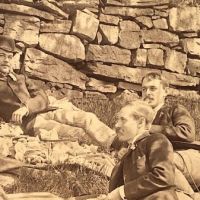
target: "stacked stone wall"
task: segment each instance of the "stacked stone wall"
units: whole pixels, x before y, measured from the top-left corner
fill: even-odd
[[[65,96],[72,98],[78,98],[95,96],[101,99],[109,97],[110,95],[126,89],[141,93],[141,81],[143,76],[147,73],[153,71],[161,73],[169,82],[171,87],[170,94],[176,96],[199,99],[200,77],[200,8],[196,6],[173,7],[168,0],[74,0],[70,1],[64,0],[0,0],[0,34],[12,37],[16,43],[17,50],[14,63],[15,68],[24,71],[42,87],[46,89],[49,93],[60,97]]]

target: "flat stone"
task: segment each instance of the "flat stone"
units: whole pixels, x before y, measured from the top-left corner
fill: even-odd
[[[99,61],[111,63],[125,64],[129,64],[131,60],[131,54],[130,50],[128,50],[120,48],[114,46],[104,45],[98,45],[90,44],[88,48],[88,50],[86,56],[86,61]]]
[[[54,34],[48,33],[44,33],[39,35],[39,44],[41,48],[42,49],[55,55],[55,56],[59,56],[66,60],[77,62],[84,60],[85,60],[85,48],[80,39],[75,36],[71,35],[60,34],[56,33]]]
[[[198,59],[188,59],[187,66],[188,73],[193,76],[197,76],[195,75],[200,74],[200,60]]]
[[[122,21],[121,21],[119,25],[120,29],[120,30],[125,31],[140,31],[140,26],[136,23],[133,21],[128,20],[124,20]]]
[[[170,44],[174,44],[175,42],[175,44],[179,43],[179,37],[176,35],[172,33],[165,31],[157,29],[153,29],[149,30],[143,30],[142,33],[142,37],[145,42],[158,43]]]
[[[167,18],[169,15],[169,14],[168,10],[162,11],[164,10],[155,10],[155,15],[159,15],[158,16]]]
[[[100,13],[99,21],[104,23],[114,25],[118,25],[119,23],[119,17],[118,16],[106,15],[102,14],[104,13]]]
[[[160,18],[162,19],[153,20],[153,24],[155,28],[160,29],[168,29],[168,24],[166,19],[164,18]]]
[[[7,12],[15,13],[24,15],[24,14],[28,15],[35,16],[41,19],[50,20],[50,21],[54,20],[54,16],[50,14],[47,12],[43,11],[30,7],[22,5],[12,4],[7,4],[1,3],[0,6],[0,11]]]
[[[40,26],[40,22],[39,18],[34,17],[30,16],[12,15],[5,14],[5,18],[4,35],[8,36],[18,41],[22,42],[28,46],[36,46],[38,43],[39,30]]]
[[[192,33],[183,33],[181,34],[183,38],[197,38],[198,37],[198,33],[194,32]]]
[[[65,62],[61,60],[57,59],[52,56],[45,53],[39,50],[32,48],[28,48],[26,52],[24,63],[25,68],[26,72],[30,74],[31,76],[35,77],[52,82],[59,83],[65,83],[76,86],[82,89],[85,89],[85,84],[87,80],[87,79],[86,75],[74,69],[72,66]]]
[[[74,34],[83,39],[85,39],[89,41],[93,41],[95,39],[97,32],[99,24],[99,20],[92,16],[78,10],[77,10],[74,21],[73,20],[72,34]],[[84,23],[84,27],[83,25]]]
[[[188,39],[183,39],[181,42],[183,48],[185,52],[191,54],[191,55],[195,55],[200,57],[200,38],[186,38]]]
[[[147,8],[137,8],[121,7],[111,6],[107,6],[103,11],[104,14],[115,15],[123,16],[127,17],[131,17],[146,16],[152,16],[154,13],[153,9]]]
[[[142,48],[149,49],[158,49],[169,50],[170,48],[165,46],[161,44],[157,44],[154,43],[150,44],[145,44],[141,45],[144,47]]]
[[[145,49],[137,49],[135,53],[135,54],[132,55],[132,62],[134,66],[138,66],[141,67],[139,66],[145,67],[147,62],[147,50]]]
[[[90,15],[91,15],[91,16],[96,18],[97,20],[98,16],[98,15],[95,14],[88,9],[86,8],[81,11],[87,14]]]
[[[175,50],[169,50],[171,51],[167,51],[166,55],[165,68],[170,70],[171,71],[180,73],[184,74],[186,66],[187,58],[187,54],[182,53]]]
[[[84,97],[86,98],[97,99],[107,100],[108,98],[107,99],[106,95],[103,94],[98,92],[89,91],[85,91],[84,93]]]
[[[117,87],[113,84],[115,83],[112,83],[104,81],[99,80],[92,78],[91,77],[87,83],[86,82],[87,90],[89,90],[98,91],[104,93],[115,93],[117,91]]]
[[[198,78],[187,75],[180,74],[176,73],[171,73],[166,71],[162,71],[162,74],[167,81],[168,79],[169,84],[176,86],[194,86],[199,85],[199,80]]]
[[[118,26],[114,26],[101,24],[100,23],[99,30],[101,33],[103,38],[102,39],[104,40],[102,40],[104,44],[116,44],[118,42],[119,30]]]
[[[197,101],[195,100],[200,100],[200,96],[197,91],[191,91],[179,89],[169,88],[168,91],[168,95],[176,97],[180,97],[186,99],[193,100]]]
[[[42,33],[69,33],[72,25],[72,21],[68,20],[56,20],[50,23],[45,22],[43,21],[41,22],[40,31]]]
[[[116,86],[120,89],[131,90],[138,92],[141,92],[142,90],[142,86],[139,84],[130,83],[126,82],[120,82],[122,81],[118,82],[118,86]]]
[[[135,19],[144,26],[148,28],[152,28],[153,26],[152,20],[151,17],[142,16],[135,18]]]
[[[116,65],[114,64],[110,66],[99,63],[93,63],[95,64],[88,63],[88,66],[87,66],[90,71],[89,73],[93,74],[94,75],[100,75],[106,77],[122,80],[133,83],[141,84],[142,80],[142,79],[145,75],[146,74],[150,72],[156,72],[160,73],[160,70],[143,68],[133,68],[121,65]]]
[[[152,20],[160,19],[161,17],[158,15],[154,15],[153,17],[152,15]]]
[[[161,49],[148,49],[147,56],[147,63],[154,66],[164,66],[164,51]]]
[[[185,6],[187,7],[175,8],[170,9],[169,14],[169,24],[172,30],[175,31],[181,31],[196,32],[200,30],[200,11],[199,7],[189,7]]]
[[[120,31],[119,36],[119,44],[118,42],[119,46],[120,46],[127,49],[136,49],[140,47],[141,43],[140,32],[126,31]]]
[[[36,3],[36,5],[35,3],[36,7],[42,10],[44,10],[50,13],[53,13],[66,19],[68,19],[69,15],[69,14],[66,13],[58,7],[51,3],[47,0],[43,0],[39,2],[39,4]]]
[[[169,4],[169,0],[151,0],[147,1],[141,0],[119,0],[121,1],[115,0],[107,0],[107,4],[110,5],[125,6],[135,6],[142,7],[155,6],[159,6],[165,4]]]

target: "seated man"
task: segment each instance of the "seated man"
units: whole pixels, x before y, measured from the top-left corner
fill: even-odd
[[[13,71],[12,64],[13,53],[15,52],[15,43],[13,39],[4,36],[0,36],[0,102],[0,118],[7,122],[11,121],[15,123],[20,124],[26,132],[30,134],[37,132],[41,129],[47,129],[52,128],[56,125],[55,120],[61,118],[62,116],[62,120],[58,120],[58,122],[63,122],[63,124],[59,130],[67,133],[67,129],[64,124],[69,124],[83,128],[90,135],[100,143],[105,145],[107,138],[105,136],[109,135],[110,141],[108,144],[112,142],[115,132],[99,120],[94,114],[82,111],[72,106],[67,109],[63,109],[55,108],[50,107],[47,95],[43,90],[39,88],[23,74],[17,74]],[[62,115],[64,111],[65,115]],[[98,139],[94,138],[98,136]]]
[[[174,185],[175,169],[173,158],[173,149],[171,144],[164,134],[150,134],[149,130],[154,117],[154,112],[150,106],[142,101],[137,100],[122,108],[117,117],[116,130],[119,140],[123,142],[128,142],[129,146],[129,150],[115,167],[112,173],[110,183],[110,193],[105,197],[102,196],[102,199],[111,200],[120,200],[124,199],[133,200],[154,200],[158,199],[173,200],[178,199],[182,200],[186,199],[190,199],[190,197],[181,192],[176,192],[176,189]]]

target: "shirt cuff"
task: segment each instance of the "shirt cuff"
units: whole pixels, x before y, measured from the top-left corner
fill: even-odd
[[[125,198],[124,186],[120,186],[119,189],[119,193],[122,199],[124,200]]]

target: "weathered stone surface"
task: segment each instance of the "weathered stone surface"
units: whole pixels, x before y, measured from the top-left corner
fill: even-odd
[[[40,21],[38,18],[29,16],[11,15],[6,14],[5,17],[4,35],[11,37],[16,40],[19,41],[20,41],[29,46],[36,46],[38,43],[38,38],[40,25]]]
[[[170,48],[165,46],[161,44],[156,44],[152,43],[154,44],[143,44],[143,46],[145,49],[149,49],[153,48],[154,49],[158,49],[169,50]]]
[[[181,34],[183,38],[194,38],[198,37],[198,33],[194,32],[192,33],[183,33]]]
[[[121,1],[115,0],[107,0],[107,4],[111,5],[124,6],[139,6],[143,7],[154,6],[159,6],[164,4],[168,4],[169,2],[169,0],[146,0],[148,1],[144,0],[146,1],[142,0],[119,0]]]
[[[122,21],[121,21],[119,25],[120,29],[120,30],[125,31],[140,31],[140,26],[136,23],[133,21],[128,20],[124,20]]]
[[[92,64],[88,63],[88,69],[89,69],[91,74],[99,75],[112,78],[118,79],[133,83],[141,83],[143,76],[148,73],[151,72],[156,72],[160,73],[160,70],[151,69],[143,68],[132,68],[121,65],[114,65],[114,64],[110,66],[98,63]]]
[[[155,10],[155,15],[157,15],[161,17],[168,17],[169,15],[169,14],[168,10]]]
[[[71,35],[57,34],[59,33],[54,34],[48,33],[43,33],[45,34],[40,34],[39,39],[39,44],[42,49],[46,51],[54,54],[58,56],[60,56],[64,59],[76,62],[80,61],[85,59],[85,50],[84,46],[80,40],[80,39],[75,36]]]
[[[177,31],[199,31],[200,29],[200,11],[199,7],[184,7],[180,8],[174,8],[170,9],[169,14],[169,24],[172,29],[172,30]]]
[[[129,49],[134,49],[139,48],[141,43],[140,32],[126,31],[120,31],[119,38],[119,45],[124,48]]]
[[[177,89],[171,88],[168,89],[168,94],[175,97],[181,97],[185,99],[192,100],[199,100],[200,98],[200,96],[197,91],[190,91]]]
[[[43,0],[38,3],[40,4],[36,4],[36,7],[41,8],[39,9],[44,10],[50,13],[53,13],[63,17],[63,18],[68,19],[69,16],[70,15],[64,12],[59,8],[53,4],[51,3],[47,0]]]
[[[112,24],[110,25],[114,24],[112,25],[118,25],[119,21],[119,17],[110,15],[105,15],[101,13],[99,19],[99,21],[107,24]]]
[[[87,76],[82,73],[76,70],[70,65],[67,63],[55,58],[54,57],[34,48],[28,48],[26,52],[24,63],[26,72],[27,72],[32,76],[37,77],[41,79],[46,80],[53,82],[60,83],[67,83],[78,87],[82,89],[85,89],[85,83],[87,80]]]
[[[157,15],[153,15],[155,16],[152,16],[152,20],[160,19],[161,17]]]
[[[103,43],[106,44],[116,44],[118,42],[119,30],[118,26],[113,26],[101,24],[100,23],[99,30],[101,33],[103,37]]]
[[[135,19],[144,26],[148,28],[152,28],[153,26],[152,20],[151,17],[142,16],[135,18]]]
[[[194,76],[197,76],[195,75],[200,74],[200,60],[196,59],[188,59],[187,67],[188,71],[188,73]]]
[[[96,44],[101,44],[103,39],[103,36],[102,35],[98,30],[95,41],[98,43]]]
[[[106,14],[115,15],[135,17],[142,16],[152,16],[154,13],[153,9],[147,8],[136,8],[120,7],[111,6],[107,7],[104,7],[106,8],[102,11]]]
[[[89,91],[85,91],[84,93],[84,97],[87,98],[98,99],[107,100],[108,98],[107,99],[106,95],[103,94],[98,92]]]
[[[88,48],[88,50],[86,56],[86,60],[89,61],[99,61],[111,63],[124,64],[130,64],[131,54],[130,50],[128,50],[120,48],[113,46],[103,45],[105,46],[97,45],[90,44]]]
[[[177,86],[195,86],[199,84],[199,79],[195,77],[190,76],[176,73],[171,73],[166,71],[162,71],[162,75],[166,78],[165,79],[169,81],[169,84]]]
[[[78,10],[77,10],[75,18],[73,22],[73,24],[72,33],[80,37],[89,41],[91,41],[95,39],[99,24],[99,20],[92,16]]]
[[[147,50],[145,49],[137,49],[135,53],[132,57],[132,62],[134,65],[135,66],[140,66],[145,67],[147,62]]]
[[[169,50],[171,51],[167,51],[167,54],[165,64],[165,68],[170,70],[171,71],[180,73],[184,73],[185,71],[186,64],[187,60],[187,55],[183,53],[173,50]]]
[[[169,32],[157,29],[153,29],[151,30],[143,30],[142,33],[142,37],[145,42],[159,43],[170,44],[178,43],[179,41],[179,40],[178,36]]]
[[[73,21],[67,20],[56,20],[50,23],[45,22],[43,21],[41,22],[40,31],[42,33],[69,33],[71,28],[72,22]]]
[[[93,17],[98,18],[98,15],[95,14],[88,9],[86,8],[81,11],[87,14],[92,16]]]
[[[4,30],[3,27],[0,27],[0,34],[3,34]]]
[[[158,66],[163,66],[164,64],[164,53],[162,49],[148,49],[147,63],[151,65]]]
[[[112,83],[99,80],[92,78],[91,77],[87,83],[86,82],[87,90],[100,91],[98,92],[109,93],[115,93],[117,91],[117,87]]]
[[[5,23],[6,22],[2,19],[0,19],[0,26],[3,26]]]
[[[200,38],[189,38],[187,39],[183,39],[181,43],[182,43],[183,48],[185,52],[190,54],[192,55],[196,55],[200,57]]]
[[[153,20],[153,24],[155,28],[160,29],[168,29],[168,27],[167,20],[164,18],[160,18],[162,19]]]
[[[11,12],[20,14],[24,15],[24,14],[38,17],[42,19],[49,20],[54,20],[54,16],[44,11],[41,11],[37,9],[22,5],[12,4],[7,4],[1,3],[0,7],[0,11]]]
[[[132,90],[137,92],[141,92],[142,90],[142,88],[140,84],[129,83],[127,82],[119,82],[117,87],[120,89]]]

